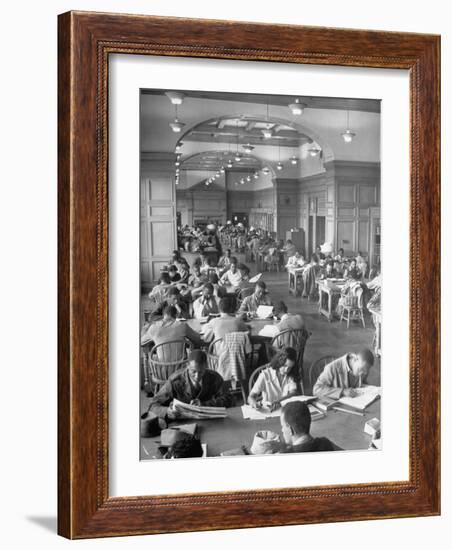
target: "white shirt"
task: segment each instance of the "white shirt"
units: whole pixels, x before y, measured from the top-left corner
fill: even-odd
[[[231,270],[228,270],[221,278],[221,282],[224,284],[228,284],[232,286],[239,286],[243,279],[242,275],[238,269],[234,274]]]
[[[251,391],[252,394],[262,395],[262,401],[271,403],[278,401],[289,394],[297,390],[297,387],[295,382],[285,374],[278,376],[277,371],[269,366],[260,373]]]

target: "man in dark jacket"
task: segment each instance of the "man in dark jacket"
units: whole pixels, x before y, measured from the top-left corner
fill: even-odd
[[[311,415],[308,407],[305,402],[296,401],[292,401],[283,406],[280,418],[283,435],[287,445],[286,452],[296,453],[301,452],[335,451],[341,449],[326,437],[315,438],[310,435]]]
[[[189,356],[189,361],[188,365],[184,370],[177,372],[171,376],[165,384],[151,400],[149,410],[158,416],[168,421],[177,419],[180,417],[172,407],[174,399],[193,405],[227,407],[231,405],[231,399],[229,394],[225,392],[225,386],[224,381],[220,374],[207,368],[207,358],[205,352],[198,350],[193,350]]]

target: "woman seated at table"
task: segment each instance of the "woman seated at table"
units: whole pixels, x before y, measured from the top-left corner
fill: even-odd
[[[332,261],[328,261],[325,265],[320,276],[321,279],[328,279],[335,278],[339,277],[339,276],[335,269]]]
[[[300,384],[296,362],[297,358],[297,354],[295,348],[287,347],[279,351],[271,360],[259,374],[255,382],[248,398],[248,403],[253,407],[257,409],[265,407],[272,411],[280,407],[283,400],[293,396],[301,394]]]
[[[345,258],[344,248],[340,248],[337,255],[333,259],[339,262],[343,262]]]

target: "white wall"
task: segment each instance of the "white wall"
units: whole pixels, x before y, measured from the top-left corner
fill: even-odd
[[[284,0],[273,3],[244,2],[240,0],[221,2],[166,0],[141,1],[135,0],[53,0],[38,3],[18,1],[4,3],[2,11],[2,39],[1,133],[2,145],[0,219],[1,251],[1,327],[0,363],[2,367],[1,418],[1,488],[2,546],[9,549],[81,547],[86,548],[145,548],[171,545],[183,548],[266,548],[305,547],[349,549],[365,546],[369,549],[394,548],[401,544],[414,550],[434,546],[440,549],[450,546],[452,512],[451,437],[451,399],[443,399],[443,517],[292,527],[93,541],[73,544],[55,536],[56,492],[56,111],[56,45],[57,13],[73,9],[249,20],[270,22],[422,32],[443,33],[442,61],[443,73],[443,152],[451,150],[451,114],[452,40],[451,15],[446,12],[448,2],[432,0],[427,4],[414,0],[410,3],[381,0],[377,3],[364,3],[360,0],[346,1],[325,0],[322,4]],[[451,255],[448,239],[452,236],[451,160],[444,154],[442,203],[445,210],[443,236],[443,267],[450,273]],[[451,357],[451,286],[447,280],[443,290],[443,335],[444,357]],[[446,360],[443,372],[443,395],[449,395],[452,388],[452,369]]]

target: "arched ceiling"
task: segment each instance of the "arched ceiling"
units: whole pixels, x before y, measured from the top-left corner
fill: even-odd
[[[168,124],[176,117],[175,107],[164,93],[168,90],[141,90],[141,152],[174,153],[178,142],[183,142],[180,151],[180,171],[193,170],[206,173],[220,169],[226,159],[233,159],[238,150],[243,156],[243,161],[267,166],[273,171],[280,160],[284,168],[278,173],[278,177],[295,178],[324,171],[323,162],[332,159],[378,162],[380,146],[380,104],[379,100],[336,98],[310,98],[299,96],[299,100],[306,105],[302,116],[293,115],[288,105],[296,99],[292,96],[281,96],[189,91],[183,91],[183,101],[177,110],[178,119],[184,126],[181,133],[174,133]],[[345,143],[341,136],[347,125],[347,111],[349,116],[350,128],[357,135],[352,143]],[[313,148],[323,151],[312,158],[308,151]],[[263,129],[271,129],[271,138],[264,138]],[[243,165],[234,161],[232,170],[240,170]],[[300,160],[296,165],[292,165],[290,159],[294,156]],[[253,148],[248,156],[244,148],[248,144]]]

